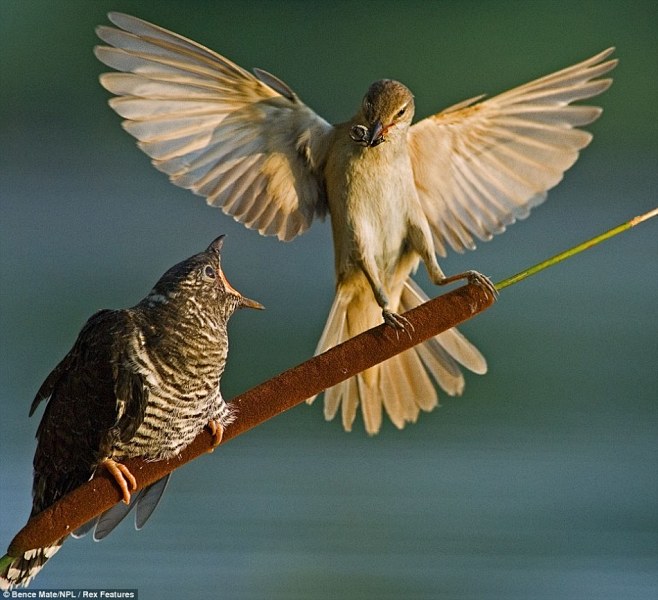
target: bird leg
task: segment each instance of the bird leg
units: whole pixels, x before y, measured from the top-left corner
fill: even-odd
[[[426,267],[431,280],[436,285],[445,285],[459,280],[466,279],[469,283],[477,285],[484,288],[493,295],[494,299],[498,299],[498,291],[490,279],[477,271],[471,270],[458,274],[446,277],[438,264],[432,240],[432,234],[426,219],[418,219],[417,222],[410,224],[410,231],[409,235],[412,246],[420,256]]]
[[[493,295],[494,299],[497,299],[499,294],[495,286],[488,277],[474,270],[470,270],[465,272],[447,277],[443,276],[440,280],[434,282],[438,285],[445,285],[459,280],[466,279],[468,283],[477,285],[484,288]]]
[[[415,328],[407,318],[388,309],[389,301],[384,289],[382,283],[377,274],[377,270],[375,265],[369,264],[371,261],[364,260],[360,266],[370,286],[376,301],[381,308],[384,322],[391,327],[396,330],[396,335],[398,335],[400,330],[406,331],[410,336],[409,328],[412,332]]]
[[[125,504],[129,504],[131,499],[131,490],[133,491],[137,489],[137,482],[135,478],[126,466],[111,459],[107,459],[101,463],[101,466],[108,470],[115,480],[121,490],[123,497],[123,501]]]
[[[223,433],[224,429],[219,420],[211,419],[208,423],[207,427],[208,427],[211,433],[212,437],[212,443],[210,451],[211,453],[221,442],[223,437]]]

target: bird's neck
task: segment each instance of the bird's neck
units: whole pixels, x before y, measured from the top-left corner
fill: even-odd
[[[139,332],[135,339],[134,353],[143,357],[140,362],[151,365],[155,372],[153,379],[157,388],[158,382],[165,381],[171,372],[176,372],[180,383],[191,389],[207,386],[207,381],[217,383],[224,369],[228,350],[225,319],[210,319],[205,315],[201,316],[193,311],[173,310],[166,306],[161,306],[154,310],[142,311],[138,320]],[[199,376],[203,370],[203,377]]]
[[[172,299],[157,304],[149,303],[146,308],[139,306],[141,315],[141,321],[145,334],[153,340],[153,348],[159,348],[170,345],[183,348],[187,346],[199,349],[205,345],[205,352],[212,353],[216,347],[221,346],[226,337],[226,325],[231,311],[224,315],[226,308],[222,306],[206,307],[199,306],[195,300],[187,298],[182,302]]]

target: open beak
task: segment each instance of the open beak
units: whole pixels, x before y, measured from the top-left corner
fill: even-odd
[[[369,147],[374,147],[385,141],[383,136],[385,129],[381,122],[382,121],[377,120],[372,126],[370,133]]]
[[[240,304],[239,307],[241,308],[245,307],[254,309],[263,310],[265,307],[257,301],[241,296]]]
[[[226,278],[224,274],[220,268],[219,274],[222,282],[226,291],[240,298],[239,309],[244,307],[262,310],[265,308],[263,305],[256,301],[245,297],[236,290],[231,285]]]

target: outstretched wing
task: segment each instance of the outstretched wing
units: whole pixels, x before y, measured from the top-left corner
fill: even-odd
[[[97,28],[98,37],[113,47],[97,46],[94,53],[103,63],[121,72],[101,75],[101,84],[118,97],[110,100],[110,105],[124,120],[123,127],[139,141],[138,146],[151,157],[155,167],[168,174],[172,182],[206,198],[209,204],[217,206],[240,222],[264,235],[277,235],[280,240],[289,240],[307,229],[315,216],[326,215],[324,188],[317,174],[332,127],[304,104],[285,83],[264,71],[256,70],[254,76],[222,56],[188,39],[137,18],[119,13],[110,13],[109,18],[119,29],[103,26]]]
[[[597,107],[570,104],[597,95],[611,86],[612,79],[596,79],[615,67],[617,60],[603,61],[615,50],[611,48],[585,61],[478,103],[479,97],[456,105],[417,123],[410,128],[409,143],[415,180],[422,206],[432,227],[437,251],[445,256],[447,244],[458,252],[475,247],[474,236],[486,241],[516,220],[526,217],[532,208],[544,200],[549,189],[556,185],[576,160],[580,150],[590,142],[592,135],[577,128],[595,121],[603,110]]]

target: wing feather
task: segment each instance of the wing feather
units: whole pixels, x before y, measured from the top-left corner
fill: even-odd
[[[125,130],[137,139],[139,148],[147,154],[156,168],[166,173],[174,184],[191,190],[239,221],[265,235],[275,235],[286,241],[307,230],[314,218],[326,215],[326,200],[320,172],[332,127],[301,102],[288,86],[273,75],[257,70],[256,77],[224,57],[197,43],[160,27],[125,14],[110,12],[109,19],[116,27],[100,26],[97,30],[98,37],[110,46],[98,46],[94,51],[99,60],[117,71],[100,76],[100,83],[117,97],[110,99],[110,106],[123,118]]]
[[[611,85],[612,79],[596,79],[616,67],[617,60],[604,60],[613,52],[611,48],[575,65],[480,102],[480,97],[463,102],[419,122],[410,128],[409,145],[415,179],[421,205],[432,227],[437,251],[444,256],[447,245],[459,252],[475,248],[475,238],[486,241],[518,219],[526,218],[531,209],[545,199],[547,191],[561,181],[564,173],[577,160],[580,150],[588,145],[592,138],[591,133],[577,129],[592,122],[603,112],[597,107],[570,104],[600,94]]]

